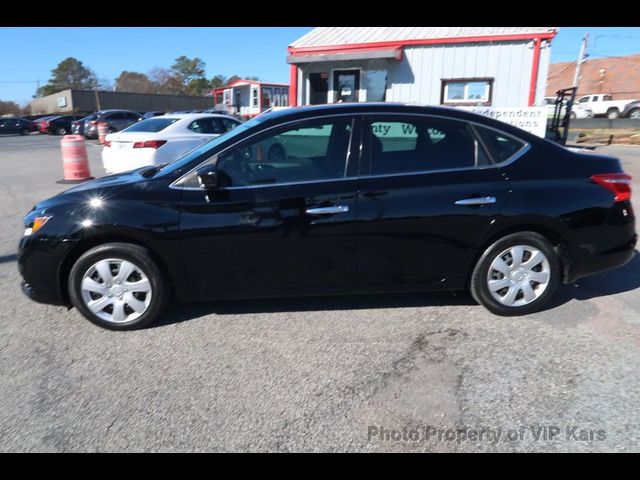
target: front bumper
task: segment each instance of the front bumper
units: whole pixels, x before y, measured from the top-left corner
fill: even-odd
[[[18,269],[23,279],[21,286],[24,293],[33,300],[42,303],[58,305],[64,305],[68,304],[65,286],[60,284],[65,263],[64,262],[76,242],[36,236],[22,237],[18,252]]]

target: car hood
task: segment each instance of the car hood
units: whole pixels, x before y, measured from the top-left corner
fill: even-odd
[[[41,210],[68,203],[73,203],[82,198],[91,198],[95,196],[103,197],[105,196],[113,198],[118,195],[118,192],[130,188],[139,188],[143,189],[147,186],[150,179],[142,175],[146,170],[154,167],[145,166],[135,170],[88,181],[64,191],[37,204],[34,209]]]
[[[153,167],[146,166],[129,171],[103,177],[85,182],[60,193],[59,195],[71,194],[84,191],[102,189],[132,184],[145,181],[148,179],[141,174]]]

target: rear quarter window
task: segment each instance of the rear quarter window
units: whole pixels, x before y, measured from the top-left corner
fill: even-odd
[[[525,142],[492,129],[478,126],[474,127],[484,146],[491,156],[495,163],[501,163],[508,160],[525,146]]]

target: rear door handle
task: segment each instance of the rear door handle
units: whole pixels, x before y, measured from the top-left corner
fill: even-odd
[[[349,211],[349,206],[338,205],[336,206],[322,207],[306,209],[306,213],[312,215],[324,215],[341,213],[345,213]]]
[[[455,202],[456,205],[470,206],[479,205],[491,204],[496,203],[496,197],[490,196],[484,197],[478,197],[462,199]]]

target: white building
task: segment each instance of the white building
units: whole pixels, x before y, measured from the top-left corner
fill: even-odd
[[[378,101],[416,103],[434,105],[512,107],[543,106],[550,58],[551,41],[558,31],[552,27],[319,27],[289,45],[287,60],[290,65],[290,106],[326,103]]]
[[[218,108],[225,110],[232,114],[240,115],[246,118],[250,118],[259,114],[273,107],[284,107],[289,105],[289,87],[287,84],[239,79],[224,87],[216,88],[211,91],[215,103]]]

